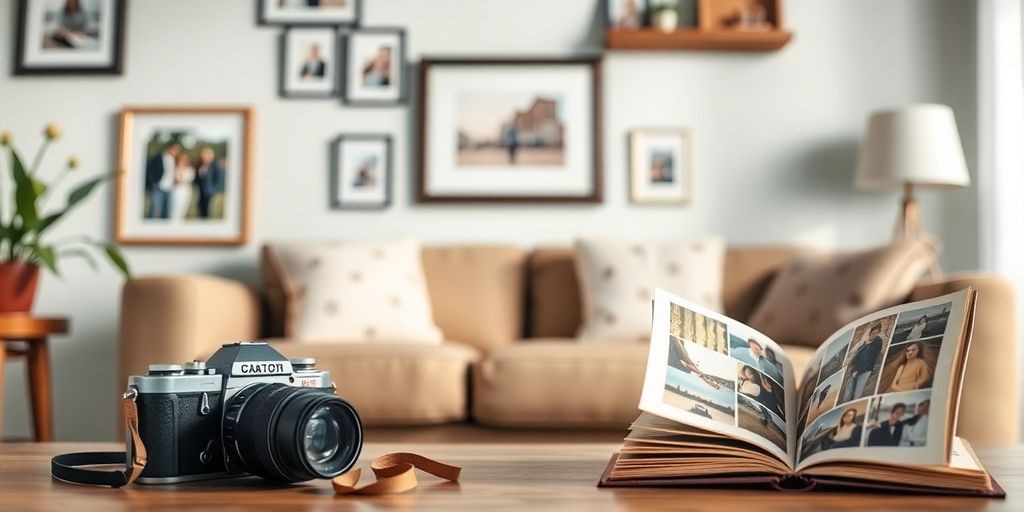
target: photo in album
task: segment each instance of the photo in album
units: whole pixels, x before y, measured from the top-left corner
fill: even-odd
[[[787,428],[784,420],[760,403],[740,392],[737,396],[737,426],[741,428],[766,438],[782,450],[787,450]]]
[[[848,350],[844,370],[844,378],[839,398],[840,404],[874,394],[877,384],[883,355],[892,333],[896,318],[895,314],[864,323],[853,331],[853,339]]]
[[[736,396],[735,363],[729,358],[673,336],[670,341],[670,350],[667,365],[663,402],[681,410],[728,425],[734,425]]]
[[[930,389],[910,392],[884,395],[872,399],[869,414],[867,432],[864,442],[865,447],[921,447],[927,444],[929,420],[929,411],[932,393]]]
[[[915,340],[944,334],[946,329],[951,307],[950,302],[937,305],[900,313],[898,321],[892,339],[892,343]]]
[[[726,326],[724,322],[714,319],[677,304],[672,304],[670,312],[670,334],[694,343],[708,349],[724,354],[729,354],[729,347],[727,342],[728,334]]]
[[[776,382],[784,385],[783,368],[776,351],[764,342],[752,337],[747,339],[730,334],[730,355],[735,359],[743,363],[750,365],[755,369],[770,377]]]
[[[868,409],[868,400],[859,400],[845,404],[841,407],[832,410],[813,421],[805,428],[801,437],[801,449],[799,459],[801,461],[813,455],[826,450],[855,447],[860,446],[863,432],[863,425]]]
[[[924,340],[910,341],[889,346],[879,382],[878,394],[909,391],[930,388],[935,371],[943,339],[941,336]]]

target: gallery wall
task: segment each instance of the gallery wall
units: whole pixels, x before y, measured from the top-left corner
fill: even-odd
[[[33,151],[42,124],[55,119],[64,125],[65,135],[48,161],[55,166],[73,152],[90,172],[113,169],[117,142],[116,117],[123,104],[163,105],[250,104],[257,110],[252,244],[239,248],[134,247],[125,250],[137,274],[204,272],[255,282],[258,243],[271,239],[359,239],[415,236],[427,243],[565,244],[582,234],[674,240],[716,232],[735,244],[812,244],[827,247],[858,247],[886,241],[897,211],[897,193],[862,193],[851,188],[856,146],[866,115],[874,109],[923,101],[950,104],[957,114],[965,149],[973,174],[976,132],[974,2],[958,0],[789,0],[785,20],[796,36],[787,47],[775,53],[607,53],[603,73],[605,200],[601,205],[418,205],[413,201],[414,107],[345,108],[336,100],[292,100],[277,98],[277,29],[255,25],[255,1],[181,0],[173,2],[131,2],[128,10],[125,73],[119,77],[10,77],[10,38],[0,56],[0,129],[10,129],[23,150]],[[598,0],[364,0],[363,24],[406,27],[411,65],[423,55],[470,56],[567,56],[601,51]],[[73,334],[52,342],[57,438],[64,441],[113,439],[117,430],[115,402],[124,384],[116,381],[116,335],[121,282],[112,271],[92,272],[83,262],[67,262],[62,277],[45,276],[36,311],[71,316]],[[696,139],[694,200],[687,206],[636,206],[628,203],[626,136],[633,127],[690,126]],[[382,212],[337,212],[327,209],[328,143],[338,133],[388,133],[394,138],[395,182],[393,206]],[[944,265],[948,271],[976,267],[977,200],[973,188],[922,195],[926,224],[945,241]],[[110,237],[114,194],[109,189],[91,199],[54,234],[79,233]],[[22,364],[10,363],[5,380],[4,435],[18,437],[29,435]],[[0,9],[0,38],[14,33],[12,1]]]

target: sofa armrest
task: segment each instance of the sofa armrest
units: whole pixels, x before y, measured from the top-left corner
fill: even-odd
[[[149,364],[160,363],[174,364],[197,359],[206,359],[223,343],[252,340],[260,337],[261,305],[257,294],[244,284],[219,277],[192,275],[172,275],[147,277],[130,280],[124,287],[122,297],[119,336],[119,387],[126,385],[128,376],[145,372]]]
[[[973,335],[961,397],[958,419],[958,435],[977,445],[1003,445],[1016,444],[1019,436],[1018,363],[1017,349],[1018,337],[1016,294],[1013,283],[995,275],[980,273],[959,273],[947,275],[941,280],[919,284],[912,293],[911,300],[922,300],[973,287],[978,293]]]

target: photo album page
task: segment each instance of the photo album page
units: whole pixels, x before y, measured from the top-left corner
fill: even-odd
[[[970,338],[963,333],[968,326],[968,290],[877,312],[845,326],[823,343],[809,362],[799,389],[797,470],[822,461],[865,461],[901,464],[948,465],[958,396],[952,396],[963,365],[957,358],[966,351],[960,345]]]
[[[651,343],[640,409],[660,417],[748,442],[765,450],[791,466],[796,454],[796,422],[790,420],[797,412],[794,370],[788,359],[776,343],[754,329],[657,288],[655,292]]]

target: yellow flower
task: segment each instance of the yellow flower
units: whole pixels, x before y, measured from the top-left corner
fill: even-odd
[[[5,147],[10,145],[12,141],[12,134],[8,131],[4,130],[6,131],[0,132],[0,146],[5,146]]]
[[[76,169],[79,165],[79,160],[77,156],[73,155],[71,155],[68,159],[67,164],[68,170],[72,170]]]
[[[55,140],[59,139],[62,133],[61,127],[57,122],[52,122],[45,126],[44,134],[48,140]]]

